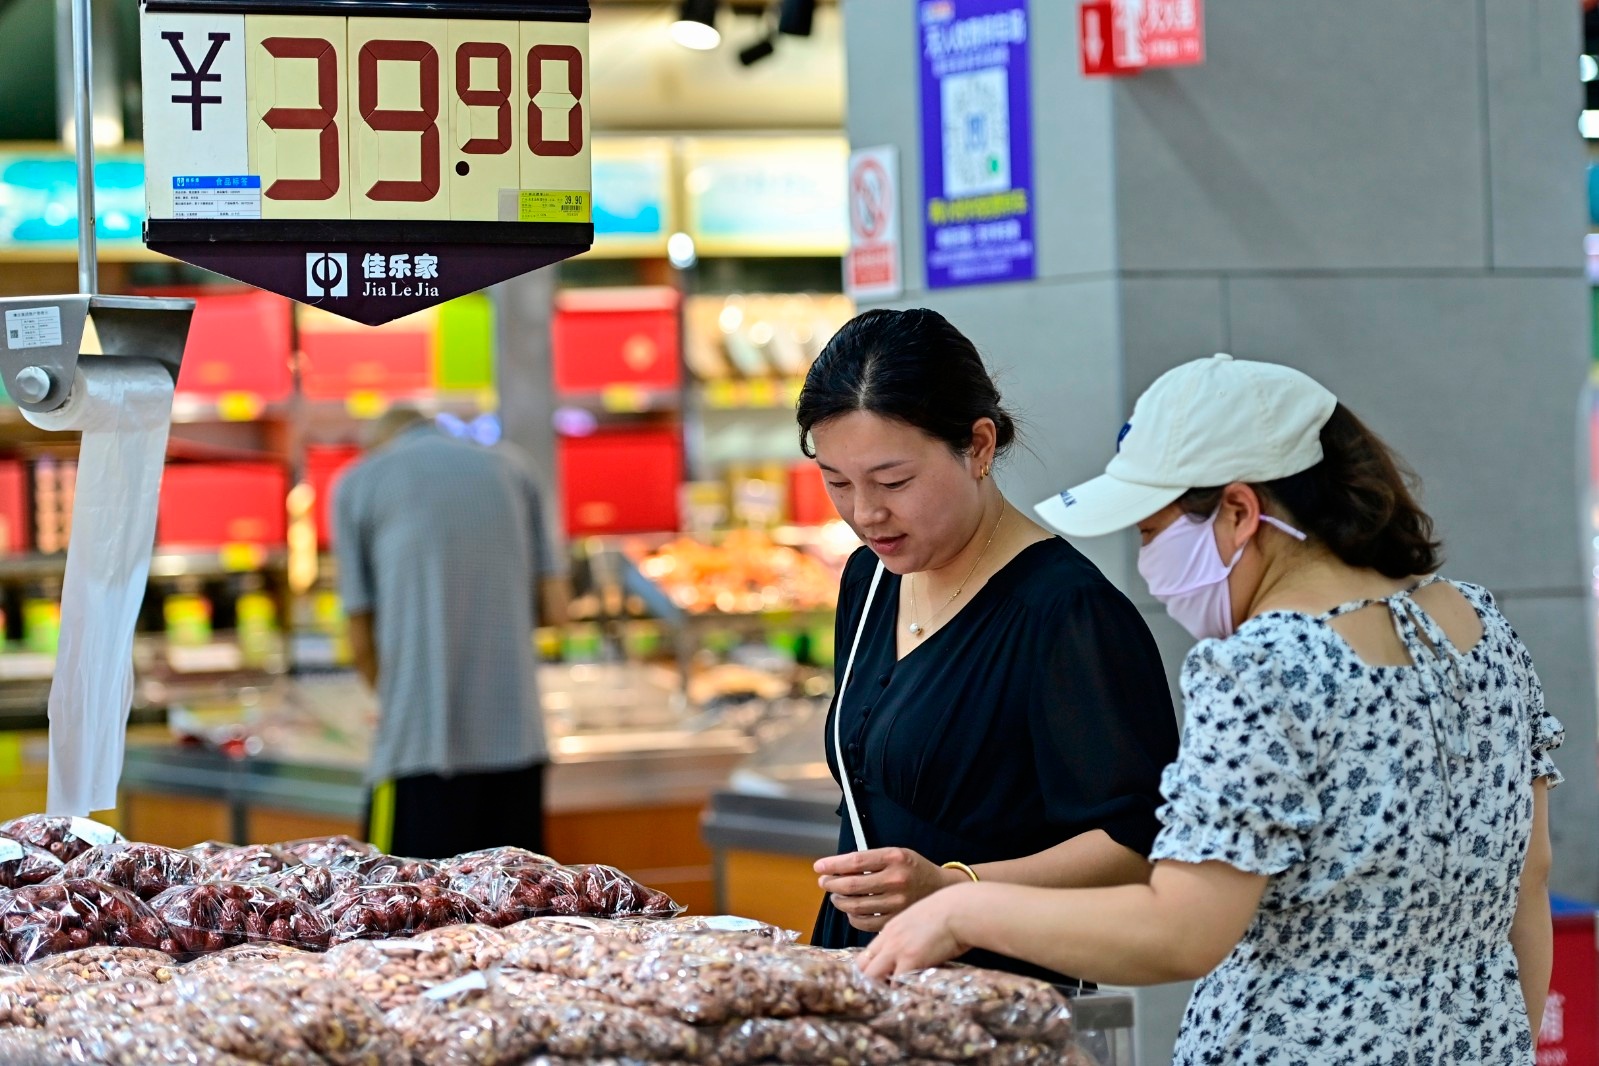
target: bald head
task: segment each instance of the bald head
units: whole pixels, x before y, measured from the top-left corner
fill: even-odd
[[[416,408],[406,405],[399,405],[389,409],[385,413],[368,425],[362,435],[361,443],[368,452],[383,446],[408,429],[427,421],[426,417]]]

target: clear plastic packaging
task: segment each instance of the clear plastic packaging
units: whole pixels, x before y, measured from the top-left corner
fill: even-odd
[[[904,1058],[899,1047],[863,1023],[810,1017],[787,1018],[754,1018],[732,1023],[721,1030],[709,1059],[714,1066],[746,1066],[769,1061],[804,1064],[823,1063],[845,1063],[851,1066],[888,1066]]]
[[[502,968],[487,973],[491,1003],[499,1010],[514,1010],[521,1004],[546,1004],[555,1010],[555,1027],[540,1049],[551,1054],[586,1060],[613,1056],[652,1062],[673,1059],[699,1060],[712,1046],[711,1034],[653,1012],[613,1002],[603,991],[575,984],[550,975]]]
[[[262,942],[284,944],[310,951],[324,950],[329,945],[330,929],[327,920],[316,908],[260,885],[237,882],[213,882],[172,888],[152,900],[151,906],[171,930],[176,956],[185,960],[241,944]]]
[[[10,1066],[54,1066],[73,1061],[74,1052],[70,1045],[59,1037],[35,1027],[0,1029],[0,1061]]]
[[[469,960],[474,969],[487,969],[498,965],[512,946],[510,941],[498,930],[483,924],[466,924],[438,928],[418,933],[414,939],[431,947],[453,952],[463,960]]]
[[[528,918],[498,929],[510,945],[534,943],[552,936],[593,935],[613,937],[637,943],[642,941],[634,924],[612,919],[557,915],[547,915]]]
[[[926,994],[902,987],[895,987],[891,994],[891,1006],[868,1023],[874,1030],[898,1043],[905,1053],[939,1061],[968,1062],[995,1050],[998,1042],[986,1030],[951,1007],[947,1002]]]
[[[959,966],[949,966],[900,975],[893,980],[897,987],[928,995],[970,1018],[1000,1041],[1038,1043],[1059,1049],[1071,1046],[1074,1032],[1070,1007],[1065,997],[1049,983],[998,971]]]
[[[538,864],[518,866],[483,866],[470,873],[456,873],[448,875],[449,888],[475,901],[482,908],[484,925],[504,927],[532,918],[555,914],[555,899],[572,897],[578,887],[575,875],[566,867]]]
[[[440,881],[442,867],[436,863],[426,860],[404,858],[378,854],[354,867],[354,872],[364,884],[415,884]]]
[[[413,1003],[432,988],[449,983],[476,970],[475,955],[448,944],[439,944],[419,937],[394,940],[357,940],[333,948],[324,959],[328,971],[348,983],[382,1014]]]
[[[306,864],[298,864],[252,880],[287,896],[320,907],[337,894],[355,889],[362,885],[361,877],[351,871]]]
[[[185,977],[220,971],[230,971],[243,966],[270,966],[273,973],[282,973],[284,960],[295,960],[308,955],[304,950],[287,944],[261,942],[236,945],[195,959],[182,967],[181,972]]]
[[[127,889],[146,901],[173,886],[195,884],[208,879],[211,871],[205,861],[184,852],[151,844],[124,842],[91,848],[68,862],[62,872],[62,878],[91,878]]]
[[[171,942],[171,932],[150,906],[126,890],[89,879],[74,879],[16,889],[0,899],[0,947],[8,960],[24,964],[66,951],[95,946],[166,948]]]
[[[0,976],[0,1031],[12,1028],[38,1029],[44,1026],[48,1017],[71,992],[68,984],[47,974],[29,973],[14,973]],[[9,1061],[0,1056],[0,1062]]]
[[[638,941],[651,941],[687,935],[714,934],[764,939],[780,945],[792,944],[799,939],[800,933],[753,919],[726,915],[714,916],[685,916],[669,918],[651,918],[629,919],[622,923],[626,933]]]
[[[352,869],[369,859],[383,854],[379,849],[370,844],[346,835],[329,836],[303,839],[281,843],[276,846],[302,862],[312,865],[327,866],[344,869]]]
[[[0,888],[9,889],[44,883],[59,878],[65,864],[50,852],[37,846],[8,838],[0,838]]]
[[[574,881],[569,895],[559,895],[552,900],[554,913],[601,917],[646,916],[655,917],[671,917],[680,914],[684,909],[664,892],[648,888],[614,867],[594,864],[565,867],[573,873]]]
[[[502,869],[526,866],[556,866],[560,864],[551,857],[522,848],[505,846],[479,850],[458,855],[442,863],[443,871],[446,876],[471,875],[492,869]]]
[[[176,960],[164,951],[135,947],[92,947],[45,957],[30,965],[30,971],[76,986],[86,984],[142,979],[162,983],[172,980],[178,969]]]
[[[227,849],[211,857],[209,861],[213,879],[223,881],[253,881],[302,864],[300,859],[273,845],[249,845]]]
[[[537,1051],[556,1029],[555,1010],[545,1002],[504,1003],[491,995],[485,974],[475,973],[455,984],[439,988],[431,998],[415,1000],[388,1012],[385,1020],[397,1032],[413,1061],[424,1066],[507,1066],[521,1062]]]
[[[125,838],[113,828],[89,819],[54,815],[32,814],[13,819],[0,825],[0,835],[42,848],[55,856],[63,862],[67,862],[93,847],[108,844],[124,842]]]
[[[338,893],[324,905],[323,910],[332,927],[332,943],[340,943],[360,939],[402,937],[444,926],[479,922],[482,912],[479,905],[467,897],[432,884],[365,886]]]
[[[232,843],[210,840],[191,845],[182,849],[186,853],[207,862],[227,852],[235,850],[240,846]]]

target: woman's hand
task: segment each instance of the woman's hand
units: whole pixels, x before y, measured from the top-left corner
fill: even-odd
[[[894,916],[941,889],[963,882],[971,883],[964,873],[941,869],[914,851],[903,848],[884,848],[829,857],[815,863],[820,887],[829,893],[833,906],[847,917],[853,927],[866,932],[878,932]]]
[[[957,920],[983,905],[985,893],[991,886],[968,882],[950,887],[916,904],[886,923],[882,931],[858,958],[857,965],[869,976],[882,979],[946,962],[965,953],[971,946],[963,943],[956,931]]]

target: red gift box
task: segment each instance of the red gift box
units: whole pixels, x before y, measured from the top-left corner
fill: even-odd
[[[287,475],[283,467],[274,463],[196,463],[168,465],[164,473],[158,512],[157,543],[164,547],[208,549],[236,543],[279,545],[286,540],[286,513]]]
[[[145,291],[148,295],[190,296],[196,301],[176,389],[179,395],[213,397],[228,393],[248,393],[267,403],[286,400],[292,391],[291,302],[275,294],[253,289],[215,291],[171,288]]]
[[[824,479],[819,467],[813,461],[794,464],[790,469],[789,497],[789,518],[796,525],[818,525],[837,520],[839,515],[827,491]]]
[[[678,496],[684,468],[681,438],[675,430],[642,429],[621,431],[599,431],[589,436],[560,438],[557,447],[566,529],[570,536],[671,531],[678,528]]]
[[[325,548],[332,544],[331,524],[333,491],[338,478],[345,468],[361,458],[361,449],[351,446],[311,445],[306,448],[306,479],[315,492],[313,512],[319,545]]]
[[[1554,950],[1550,989],[1536,1051],[1536,1066],[1599,1066],[1599,950],[1597,946],[1594,907],[1556,899],[1553,903]]]
[[[370,392],[390,397],[432,392],[433,316],[426,314],[413,315],[379,326],[352,325],[325,315],[302,315],[300,340],[302,389],[307,397],[318,399],[342,399],[353,393]]]
[[[681,382],[678,313],[679,299],[675,290],[663,288],[622,289],[570,290],[557,295],[551,331],[555,388],[559,394],[596,393],[617,385],[673,390]]]

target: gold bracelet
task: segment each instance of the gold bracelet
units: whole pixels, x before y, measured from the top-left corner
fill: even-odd
[[[972,868],[963,862],[955,861],[951,861],[942,864],[941,869],[949,869],[958,870],[968,876],[972,882],[979,882],[980,878]]]

